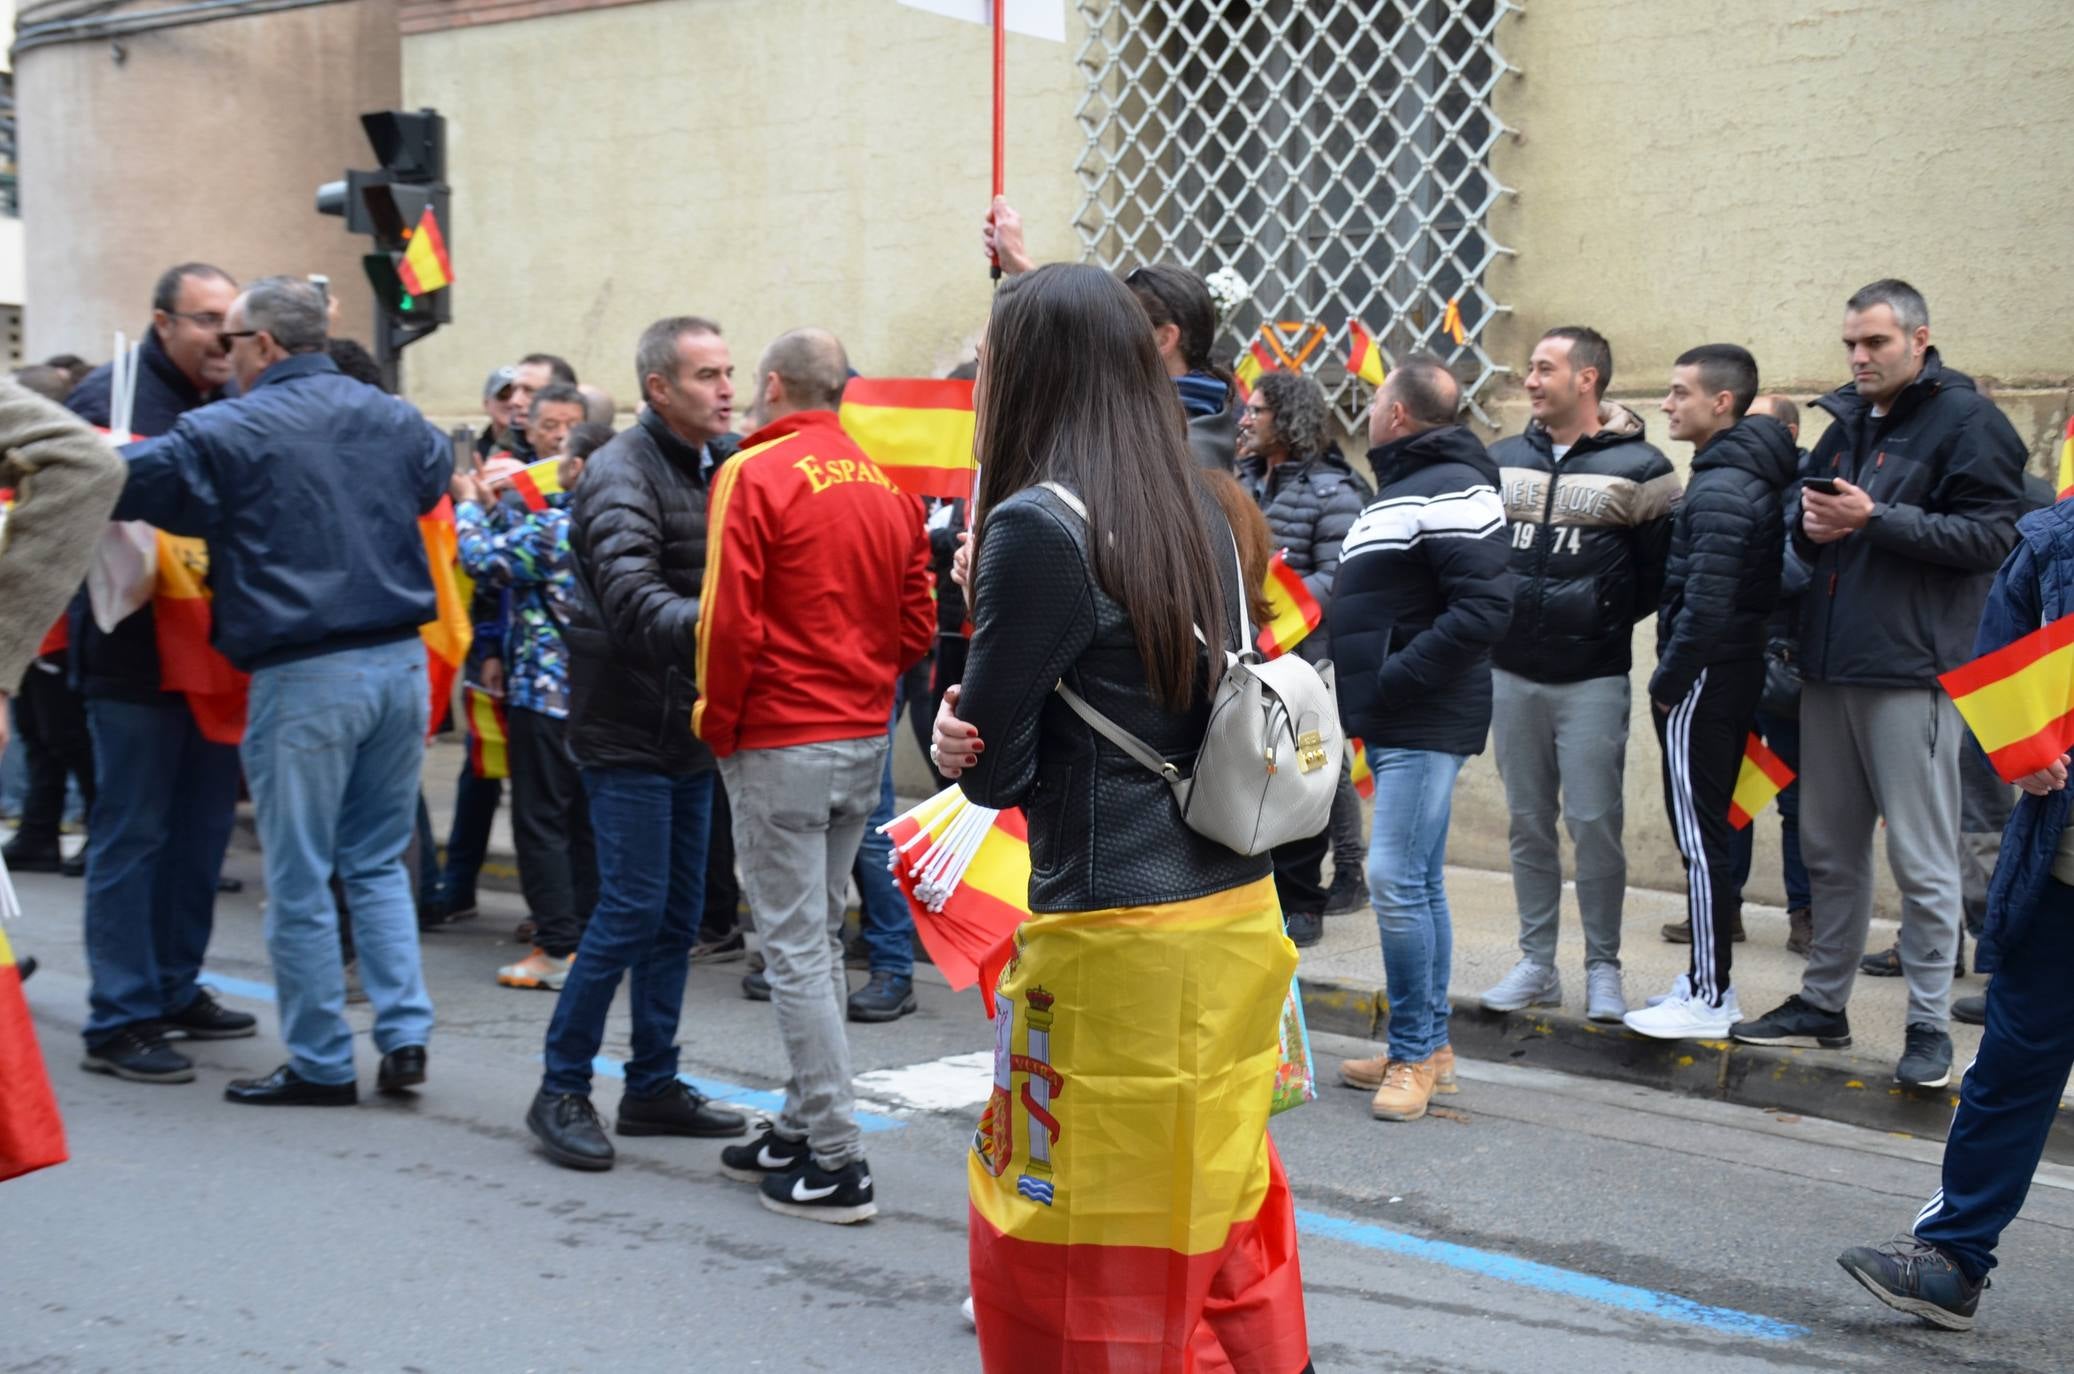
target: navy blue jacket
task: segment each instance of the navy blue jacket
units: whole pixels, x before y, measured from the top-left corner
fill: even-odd
[[[83,590],[75,601],[72,613],[72,664],[86,696],[153,702],[161,697],[159,658],[152,605],[148,602],[105,635],[95,625]],[[164,352],[155,329],[147,332],[138,347],[138,366],[132,425],[135,433],[151,438],[169,432],[180,416],[218,398],[222,392],[201,393]],[[106,363],[85,376],[65,404],[90,424],[105,428],[111,422],[113,366]]]
[[[1976,657],[1990,653],[2074,611],[2074,502],[2066,501],[2024,516],[2016,526],[2017,544],[1998,572],[1984,607],[1974,647]],[[2021,793],[2004,829],[2002,845],[1990,883],[1982,944],[1991,941],[2009,958],[2050,887],[2052,865],[2074,801],[2074,790],[2063,790],[2038,797]]]
[[[1468,428],[1450,424],[1396,440],[1368,455],[1382,488],[1349,529],[1343,544],[1327,622],[1343,726],[1372,750],[1409,749],[1473,756],[1484,749],[1492,710],[1491,651],[1510,624],[1514,589],[1497,465]]]
[[[290,660],[409,637],[437,611],[418,520],[445,496],[453,467],[450,441],[405,402],[344,376],[325,354],[301,354],[281,361],[263,373],[248,394],[182,416],[169,433],[125,450],[132,468],[114,518],[145,520],[172,533],[202,537],[209,543],[214,645],[237,667],[247,671]]]

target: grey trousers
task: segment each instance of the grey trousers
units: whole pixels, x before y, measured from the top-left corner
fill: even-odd
[[[1962,722],[1948,697],[1940,690],[1849,687],[1807,683],[1802,694],[1801,834],[1812,894],[1812,940],[1801,996],[1826,1012],[1846,1009],[1866,944],[1874,896],[1873,841],[1880,818],[1885,818],[1887,858],[1903,900],[1899,951],[1908,990],[1907,1022],[1946,1027],[1961,911],[1960,856]]]
[[[1559,814],[1569,831],[1576,853],[1576,886],[1585,938],[1586,964],[1618,964],[1627,869],[1622,840],[1624,817],[1623,782],[1632,690],[1625,674],[1551,686],[1493,669],[1493,745],[1510,812],[1510,860],[1520,920],[1520,947],[1524,958],[1551,968],[1555,965],[1562,877],[1556,825]]]
[[[859,1153],[850,1057],[846,1035],[848,987],[841,942],[851,870],[869,819],[879,799],[887,736],[883,733],[867,738],[740,752],[719,762],[732,810],[734,838],[746,896],[761,940],[774,1005],[790,1068],[781,1112],[773,1123],[780,1138],[808,1141],[817,1164],[837,1169]]]

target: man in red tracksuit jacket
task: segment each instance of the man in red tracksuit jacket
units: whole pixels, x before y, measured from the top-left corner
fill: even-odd
[[[764,1207],[817,1221],[850,1223],[875,1215],[872,1184],[854,1119],[841,930],[849,874],[880,791],[895,680],[927,652],[935,632],[931,552],[920,501],[900,491],[840,428],[835,413],[849,369],[841,343],[823,330],[797,330],[774,341],[758,365],[756,404],[764,425],[718,473],[709,502],[707,561],[698,627],[695,732],[717,756],[732,808],[734,839],[791,1070],[782,1111],[757,1139],[722,1151],[723,1171],[761,1186]]]

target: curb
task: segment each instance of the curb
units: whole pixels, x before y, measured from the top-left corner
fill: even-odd
[[[1817,1117],[1887,1132],[1940,1141],[1945,1139],[1958,1098],[1957,1084],[1941,1089],[1919,1089],[1895,1083],[1889,1063],[1843,1052],[1747,1046],[1728,1041],[1662,1041],[1565,1014],[1493,1013],[1470,998],[1452,997],[1451,1042],[1461,1056],[1621,1082],[1772,1111]],[[1300,976],[1304,1011],[1309,1028],[1378,1041],[1388,1021],[1387,994],[1382,989]],[[2045,1148],[2046,1161],[2074,1166],[2074,1113],[2060,1110]]]

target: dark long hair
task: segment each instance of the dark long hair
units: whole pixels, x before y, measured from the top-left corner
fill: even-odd
[[[1155,347],[1148,318],[1131,291],[1105,270],[1083,265],[1053,264],[1013,278],[998,292],[989,325],[978,395],[976,444],[982,475],[975,515],[976,542],[983,539],[985,515],[1017,492],[1053,480],[1077,493],[1087,507],[1094,576],[1102,590],[1123,607],[1131,621],[1153,697],[1166,710],[1184,710],[1194,699],[1197,656],[1195,625],[1209,638],[1211,683],[1221,671],[1223,642],[1229,633],[1217,560],[1205,524],[1179,400]]]

